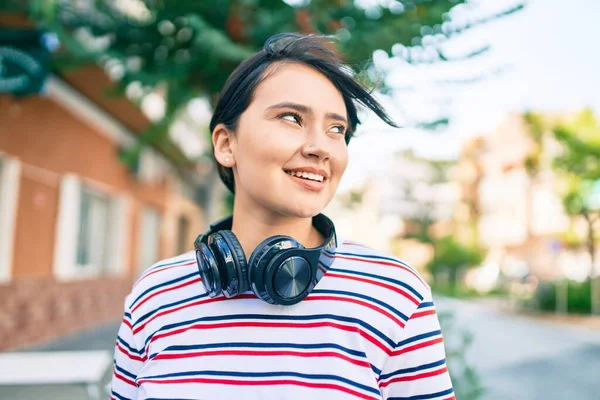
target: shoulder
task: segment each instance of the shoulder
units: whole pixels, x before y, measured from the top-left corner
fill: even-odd
[[[431,288],[425,279],[419,271],[411,265],[391,253],[373,248],[351,240],[340,240],[335,250],[335,259],[340,261],[338,265],[355,271],[359,271],[366,276],[381,280],[390,284],[397,285],[408,291],[415,296],[415,299],[421,301],[431,297]]]
[[[200,282],[194,251],[191,251],[177,256],[162,260],[152,265],[143,272],[133,284],[130,292],[127,297],[126,305],[132,312],[160,294],[193,285]]]

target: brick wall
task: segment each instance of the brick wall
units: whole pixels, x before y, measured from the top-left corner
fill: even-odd
[[[124,297],[130,291],[132,282],[128,280],[106,278],[65,283],[57,282],[50,278],[40,278],[38,279],[16,279],[8,285],[0,285],[0,351],[13,350],[55,339],[65,335],[108,322],[118,321],[122,317]]]

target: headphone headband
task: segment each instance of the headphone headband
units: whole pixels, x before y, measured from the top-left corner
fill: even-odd
[[[337,246],[337,238],[333,222],[326,216],[321,213],[313,217],[312,224],[323,236],[325,240],[322,245],[312,248],[322,250],[331,248]],[[227,216],[209,225],[209,230],[205,233],[199,236],[196,240],[197,243],[201,242],[207,245],[208,237],[212,234],[222,230],[231,230],[233,220],[233,216]]]
[[[290,305],[298,303],[310,293],[318,280],[318,267],[324,251],[337,246],[337,238],[333,222],[322,213],[312,217],[312,224],[325,239],[319,246],[307,248],[290,236],[277,235],[267,238],[257,246],[247,260],[241,245],[231,230],[233,219],[232,215],[210,224],[209,232],[199,235],[194,243],[197,263],[202,282],[211,298],[223,293],[227,297],[233,297],[250,289],[261,299],[271,304]]]

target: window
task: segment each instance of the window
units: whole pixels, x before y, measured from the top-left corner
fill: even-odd
[[[55,277],[60,280],[84,279],[103,275],[124,276],[128,273],[128,255],[130,250],[129,231],[130,212],[130,199],[126,193],[106,192],[92,182],[88,182],[73,174],[65,174],[61,180],[56,232],[54,271]]]
[[[77,265],[82,266],[93,266],[96,270],[101,271],[107,269],[107,256],[109,244],[109,235],[110,213],[111,201],[107,196],[92,190],[86,187],[82,187],[80,202],[80,208],[79,231],[77,249]]]
[[[149,207],[144,207],[141,212],[140,225],[139,227],[140,231],[139,236],[140,240],[139,245],[138,270],[143,271],[158,261],[159,261],[160,231],[160,215],[157,210]]]

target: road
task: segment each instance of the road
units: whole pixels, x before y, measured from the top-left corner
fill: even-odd
[[[454,315],[452,329],[446,340],[450,342],[458,329],[466,329],[473,334],[474,340],[467,354],[468,362],[474,366],[481,377],[487,393],[479,400],[600,400],[600,330],[593,331],[575,326],[567,326],[523,316],[507,314],[490,305],[445,298],[435,298],[439,313],[450,312]],[[66,338],[34,350],[93,350],[104,349],[112,351],[118,322]],[[55,400],[85,399],[85,392],[82,387],[44,386],[27,388],[10,386],[0,388],[0,399],[25,400],[40,399]],[[108,373],[104,384],[108,383]]]
[[[567,399],[590,400],[600,400],[600,332],[577,326],[569,326],[524,316],[508,314],[494,307],[487,305],[446,298],[436,298],[438,312],[450,311],[454,316],[453,326],[467,329],[473,334],[473,342],[467,353],[467,359],[476,369],[486,390],[483,400],[563,400]]]

